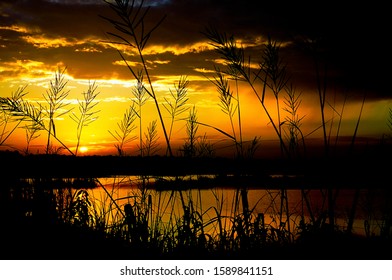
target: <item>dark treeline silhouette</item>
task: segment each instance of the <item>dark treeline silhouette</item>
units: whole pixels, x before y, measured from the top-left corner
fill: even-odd
[[[244,159],[221,157],[205,157],[201,158],[154,156],[114,156],[110,155],[100,156],[96,155],[90,156],[73,156],[53,154],[37,154],[25,155],[12,151],[2,151],[0,155],[0,159],[7,164],[2,167],[3,178],[33,178],[37,177],[62,178],[80,178],[107,177],[119,175],[172,176],[201,175],[232,176],[230,180],[233,184],[233,178],[246,179],[250,181],[239,181],[239,183],[251,183],[254,178],[252,187],[262,187],[266,182],[270,186],[274,181],[278,187],[284,180],[287,188],[300,188],[305,183],[312,184],[313,188],[330,185],[334,187],[355,188],[365,187],[369,184],[373,184],[379,187],[388,187],[388,166],[380,155],[374,154],[362,154],[355,156],[336,158],[326,158],[298,159],[294,160],[277,158],[278,159],[266,159],[258,158]],[[382,155],[387,158],[387,153]]]

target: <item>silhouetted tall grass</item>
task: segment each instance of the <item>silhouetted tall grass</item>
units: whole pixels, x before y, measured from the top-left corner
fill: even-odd
[[[121,121],[117,123],[118,129],[113,132],[109,131],[110,134],[115,138],[117,142],[114,144],[117,150],[119,156],[127,155],[126,154],[125,149],[127,144],[137,139],[137,136],[132,135],[132,132],[136,129],[136,125],[134,123],[136,119],[137,115],[135,109],[135,103],[131,103],[133,104],[124,112],[123,117]]]
[[[98,117],[99,110],[94,111],[94,108],[97,106],[98,102],[95,102],[96,97],[100,94],[96,91],[98,87],[95,83],[89,83],[88,90],[82,93],[84,100],[82,101],[78,100],[79,108],[79,114],[72,112],[71,118],[77,123],[77,142],[75,152],[75,156],[77,156],[82,135],[83,128],[95,121]]]
[[[368,237],[375,235],[376,227],[383,238],[390,239],[392,220],[390,195],[387,191],[381,220],[375,211],[370,189],[368,200],[361,204],[361,188],[355,191],[343,227],[336,224],[336,210],[339,191],[333,184],[325,183],[317,193],[321,198],[321,204],[315,206],[311,198],[315,191],[307,190],[308,185],[300,186],[301,199],[293,210],[290,206],[291,200],[286,184],[272,190],[265,186],[266,194],[256,199],[254,206],[249,202],[251,189],[245,180],[247,174],[234,174],[233,179],[243,179],[229,198],[226,191],[215,187],[209,190],[214,198],[213,203],[205,207],[202,189],[194,190],[184,176],[178,174],[172,179],[141,175],[134,178],[123,176],[115,176],[111,185],[106,185],[101,178],[81,179],[77,188],[74,184],[59,188],[62,183],[53,179],[11,180],[0,194],[3,204],[1,213],[10,213],[5,221],[16,233],[28,229],[31,224],[36,226],[64,224],[77,229],[77,234],[87,234],[81,245],[90,237],[90,231],[98,232],[101,241],[109,239],[119,241],[119,252],[125,256],[162,257],[190,256],[195,257],[248,257],[250,253],[258,257],[267,252],[266,258],[276,249],[281,249],[308,242],[320,237],[318,245],[331,242],[330,238],[343,234],[352,236],[355,219],[360,206],[366,208],[365,230]],[[118,19],[105,18],[119,33],[107,32],[121,44],[138,52],[142,68],[137,71],[129,65],[123,53],[118,51],[136,81],[133,93],[135,98],[124,114],[115,131],[108,131],[116,140],[115,146],[119,156],[126,156],[129,143],[138,139],[140,155],[144,157],[155,155],[159,149],[157,124],[159,120],[165,137],[167,155],[174,156],[171,145],[174,122],[185,119],[186,138],[180,152],[187,158],[210,157],[214,154],[214,145],[198,133],[199,124],[214,129],[233,141],[237,159],[252,158],[260,144],[260,138],[256,137],[249,141],[244,140],[243,122],[241,112],[239,84],[243,83],[249,87],[255,95],[274,130],[279,141],[282,156],[293,160],[288,163],[294,166],[299,162],[292,159],[299,159],[306,156],[306,136],[301,129],[304,118],[300,113],[301,95],[297,93],[281,57],[279,44],[269,38],[261,54],[262,61],[256,70],[251,68],[250,60],[245,59],[244,49],[236,45],[235,38],[219,32],[213,28],[207,28],[205,34],[218,54],[227,62],[227,68],[223,70],[215,68],[215,77],[210,81],[217,87],[221,110],[228,118],[231,131],[227,132],[217,127],[198,121],[197,108],[188,106],[188,79],[184,76],[180,77],[169,97],[160,104],[154,89],[143,52],[151,36],[163,21],[163,17],[150,29],[145,29],[145,20],[150,8],[143,6],[143,1],[105,1],[114,12]],[[26,131],[27,153],[31,142],[43,131],[47,133],[45,154],[57,153],[61,150],[53,145],[54,139],[71,155],[77,156],[83,128],[96,120],[99,111],[95,110],[96,87],[93,82],[83,94],[84,100],[79,102],[79,113],[72,112],[68,101],[64,69],[56,72],[44,96],[45,103],[34,103],[25,99],[25,87],[20,88],[7,98],[0,98],[2,132],[0,136],[0,145],[4,145],[17,128],[22,127]],[[328,137],[326,109],[327,105],[340,117],[336,137],[338,140],[340,124],[343,118],[344,104],[339,114],[335,105],[328,103],[326,82],[316,64],[317,88],[322,123],[316,130],[323,129],[325,155],[329,155],[330,142]],[[75,153],[58,137],[56,117],[68,115],[77,123]],[[150,121],[146,133],[142,129],[142,108],[148,98],[153,98],[159,119]],[[267,107],[267,94],[271,94],[275,102],[276,115],[272,115],[273,110]],[[355,143],[365,98],[352,137],[351,148]],[[170,116],[170,125],[166,126],[161,110],[161,104]],[[167,182],[170,190],[159,190],[157,182]],[[330,172],[320,165],[313,169],[322,174]],[[133,134],[139,118],[139,138]],[[260,212],[257,207],[262,203],[267,205]],[[125,184],[128,193],[120,196]],[[179,118],[187,112],[188,118]],[[96,189],[103,190],[96,196]],[[289,258],[296,256],[296,250]],[[374,226],[375,220],[381,224]],[[103,243],[95,243],[98,248]],[[95,189],[90,189],[92,182]]]
[[[107,32],[108,35],[120,40],[119,42],[111,41],[111,43],[122,45],[137,51],[142,67],[139,71],[135,71],[128,63],[122,52],[118,50],[119,54],[138,83],[143,86],[148,95],[153,99],[161,125],[163,131],[169,154],[171,156],[173,155],[168,134],[159,103],[151,78],[143,52],[152,34],[159,26],[165,18],[165,16],[158,20],[156,24],[150,29],[146,30],[145,20],[148,14],[150,7],[144,7],[144,0],[139,3],[132,1],[127,1],[117,0],[113,2],[105,1],[115,14],[116,18],[110,18],[103,16],[101,17],[112,25],[117,31],[117,33]],[[147,80],[147,86],[144,85],[140,77],[145,77]]]

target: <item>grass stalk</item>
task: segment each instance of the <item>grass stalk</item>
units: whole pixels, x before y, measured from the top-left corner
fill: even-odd
[[[197,121],[197,111],[194,105],[191,110],[190,109],[189,114],[186,125],[186,131],[187,137],[184,144],[182,149],[185,157],[192,157],[196,156],[197,150],[196,143],[197,145],[197,134],[199,126],[198,122]]]
[[[135,109],[135,103],[134,103],[124,112],[122,120],[118,123],[117,124],[118,129],[113,132],[109,131],[110,134],[114,137],[117,142],[114,145],[116,148],[119,156],[122,156],[126,154],[125,151],[125,146],[137,138],[137,136],[132,136],[132,132],[136,129],[134,122],[136,119],[137,115]]]
[[[297,95],[292,85],[286,87],[286,94],[284,97],[284,101],[285,107],[282,109],[288,113],[288,114],[285,118],[284,122],[282,122],[282,126],[284,124],[286,128],[284,131],[288,142],[288,149],[291,155],[295,157],[299,155],[299,150],[300,146],[299,142],[302,138],[302,142],[304,157],[306,153],[305,139],[301,129],[302,121],[305,116],[299,116],[298,111],[301,105],[302,100],[300,99],[301,93]]]
[[[56,132],[55,119],[69,113],[71,109],[66,109],[64,108],[70,104],[65,102],[70,90],[64,90],[68,82],[64,78],[66,68],[61,69],[57,70],[54,75],[54,79],[50,81],[49,88],[43,96],[45,100],[48,107],[41,106],[41,110],[44,110],[49,122],[47,130],[48,134],[47,138],[46,153],[48,154],[52,148],[51,141],[52,134],[56,138]],[[61,110],[62,112],[57,113]]]
[[[143,135],[142,126],[143,128],[142,121],[143,117],[142,112],[142,108],[147,101],[150,95],[146,95],[145,86],[144,88],[143,79],[143,73],[139,71],[137,82],[132,91],[133,94],[136,100],[135,102],[138,109],[136,113],[136,114],[139,119],[139,145],[140,155],[144,157],[143,150]]]
[[[83,96],[84,100],[82,101],[78,100],[79,110],[79,116],[74,112],[70,115],[71,119],[77,123],[77,142],[75,152],[75,156],[77,156],[79,149],[83,128],[87,126],[93,122],[98,118],[97,114],[99,113],[99,110],[92,111],[96,107],[98,103],[94,102],[96,98],[99,94],[99,92],[96,92],[98,86],[94,83],[89,83],[87,91],[83,92]]]
[[[151,156],[155,154],[159,149],[159,142],[158,144],[159,137],[157,131],[157,120],[151,121],[147,129],[147,133],[145,133],[145,140],[143,144],[143,150],[144,150],[143,154],[147,156]]]
[[[233,36],[228,37],[225,33],[220,33],[213,27],[207,27],[205,32],[203,33],[210,41],[215,50],[226,62],[229,68],[228,74],[233,76],[234,78],[238,77],[249,85],[252,91],[258,99],[272,126],[280,142],[282,150],[287,154],[289,154],[286,146],[283,140],[283,136],[281,132],[280,123],[276,123],[265,103],[265,97],[268,87],[273,89],[276,99],[278,99],[278,92],[283,89],[288,79],[285,73],[285,67],[281,67],[278,54],[279,50],[275,43],[269,40],[263,55],[264,62],[260,63],[258,72],[252,78],[249,64],[245,64],[244,52],[243,48],[237,46]],[[262,85],[262,89],[260,93],[256,88],[255,80],[261,81]]]
[[[188,90],[189,81],[186,76],[181,76],[178,82],[174,86],[176,91],[169,90],[172,101],[165,97],[163,105],[166,110],[170,115],[171,120],[170,125],[168,137],[170,142],[174,123],[181,114],[185,113],[189,108],[185,107],[188,100],[187,92]]]
[[[143,0],[137,3],[136,1],[118,0],[113,2],[104,0],[114,12],[117,16],[118,20],[109,18],[105,16],[100,16],[105,20],[109,22],[118,32],[117,33],[107,32],[108,34],[121,42],[111,41],[111,43],[123,45],[136,50],[142,66],[142,71],[147,80],[148,88],[144,87],[148,95],[153,99],[165,138],[169,155],[173,155],[169,139],[169,136],[164,122],[160,107],[151,78],[143,52],[152,34],[159,26],[167,16],[163,16],[151,29],[147,30],[145,21],[150,8],[149,6],[145,7]],[[140,74],[137,74],[129,64],[121,51],[117,49],[118,52],[135,79],[140,83]]]
[[[14,132],[25,119],[15,115],[16,112],[10,112],[10,104],[17,104],[27,93],[25,90],[27,86],[26,84],[25,86],[19,87],[16,91],[12,93],[10,98],[1,98],[0,101],[1,106],[0,107],[1,112],[0,119],[0,126],[2,126],[2,130],[0,136],[0,146],[2,146]],[[9,131],[7,130],[8,124],[14,120],[12,116],[17,117],[16,121],[16,125],[13,126]]]

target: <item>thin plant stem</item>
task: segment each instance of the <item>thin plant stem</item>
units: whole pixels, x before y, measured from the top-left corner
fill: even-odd
[[[117,0],[114,2],[104,0],[117,15],[119,20],[112,19],[104,16],[100,16],[113,25],[119,33],[107,32],[108,35],[120,40],[120,42],[110,42],[112,43],[124,45],[136,50],[142,66],[143,71],[147,80],[148,88],[144,87],[149,96],[153,99],[163,131],[168,151],[170,156],[173,156],[168,133],[165,125],[159,104],[144,56],[143,51],[152,34],[159,26],[167,16],[163,16],[152,28],[147,31],[145,27],[145,19],[151,7],[144,7],[144,2],[143,0],[138,3],[135,1],[130,2],[130,1]],[[140,75],[137,74],[128,63],[121,51],[117,49],[117,50],[127,67],[138,82],[142,82],[139,79]]]
[[[81,139],[83,128],[87,126],[93,122],[98,118],[97,114],[98,114],[100,110],[92,111],[98,103],[94,101],[99,94],[99,92],[96,92],[98,86],[94,83],[89,83],[87,91],[83,92],[83,96],[84,100],[82,101],[78,100],[79,108],[79,116],[74,112],[70,115],[71,119],[77,123],[77,143],[75,151],[75,156],[77,156]]]
[[[69,91],[64,90],[68,82],[64,80],[65,68],[63,70],[59,69],[55,72],[54,79],[50,81],[49,88],[43,96],[49,108],[44,107],[41,109],[44,109],[46,113],[49,120],[48,129],[47,143],[46,148],[46,153],[48,154],[51,147],[51,140],[52,135],[56,137],[55,117],[59,117],[68,113],[70,110],[65,108],[69,103],[64,102],[68,96]],[[63,111],[60,113],[56,113],[61,110]]]

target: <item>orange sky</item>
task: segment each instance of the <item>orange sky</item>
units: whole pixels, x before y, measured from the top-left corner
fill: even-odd
[[[116,154],[115,140],[111,133],[116,131],[125,111],[132,103],[132,90],[136,82],[112,44],[105,42],[108,38],[105,32],[113,31],[112,26],[98,15],[116,17],[104,1],[39,1],[26,3],[22,1],[3,1],[0,5],[1,16],[0,29],[0,97],[8,97],[21,86],[27,86],[25,99],[34,104],[45,104],[43,97],[57,69],[66,69],[65,76],[69,93],[66,99],[67,107],[77,113],[77,102],[83,98],[82,92],[86,91],[90,82],[97,84],[98,119],[82,130],[79,154]],[[213,22],[227,33],[233,32],[239,46],[243,46],[252,63],[252,71],[256,71],[267,36],[271,35],[281,43],[282,56],[292,77],[293,84],[302,95],[298,116],[304,116],[301,129],[307,139],[321,137],[321,122],[314,68],[311,59],[295,47],[293,30],[309,34],[314,30],[302,29],[306,22],[303,18],[294,29],[289,30],[289,18],[285,12],[259,15],[264,19],[254,21],[252,7],[243,6],[236,10],[233,2],[225,8],[206,0],[209,5],[199,6],[199,21],[192,13],[192,9],[173,1],[149,2],[152,6],[148,19],[156,22],[163,15],[167,15],[165,20],[152,35],[143,53],[153,81],[166,128],[170,127],[171,118],[163,107],[181,76],[185,76],[189,79],[187,108],[196,107],[198,121],[232,134],[228,116],[221,111],[217,89],[211,81],[214,66],[225,68],[224,62],[201,33],[207,22]],[[332,55],[327,57],[328,66],[327,105],[325,109],[328,131],[332,137],[337,135],[338,113],[343,108],[342,102],[347,95],[339,136],[352,136],[360,113],[362,98],[366,93],[366,99],[357,136],[380,138],[388,131],[387,120],[391,101],[382,80],[385,74],[374,75],[369,72],[377,61],[369,61],[352,41],[354,45],[341,47],[339,53],[332,48]],[[256,137],[261,137],[261,145],[277,138],[260,103],[247,85],[242,83],[239,90],[243,137],[244,141],[249,141]],[[77,126],[67,114],[55,119],[57,136],[70,150],[75,151]],[[25,130],[21,124],[2,145],[3,149],[14,148],[23,151],[27,146]],[[184,144],[186,110],[174,124],[171,139],[174,147]],[[208,140],[218,146],[230,142],[226,136],[212,128],[200,126],[198,136],[206,135]],[[144,134],[151,122],[159,119],[151,97],[143,107],[142,130]],[[30,143],[30,152],[45,153],[46,133],[42,130],[39,137]],[[133,69],[141,69],[137,55],[132,49],[119,47]],[[277,113],[273,96],[270,92],[265,102],[272,117],[277,121]],[[325,28],[328,47],[334,44],[343,44],[339,36],[331,38],[329,30]],[[137,154],[138,139],[126,145],[126,154]],[[157,125],[161,154],[166,150],[161,126]],[[3,139],[16,123],[2,123]],[[285,118],[283,93],[281,99],[281,119]],[[227,24],[234,10],[238,13],[236,19]],[[366,30],[362,29],[349,36],[364,34]],[[139,127],[131,133],[139,138]],[[189,6],[198,4],[190,1]],[[257,84],[260,91],[263,85]],[[236,134],[240,129],[235,126]],[[360,72],[359,65],[364,67]]]

